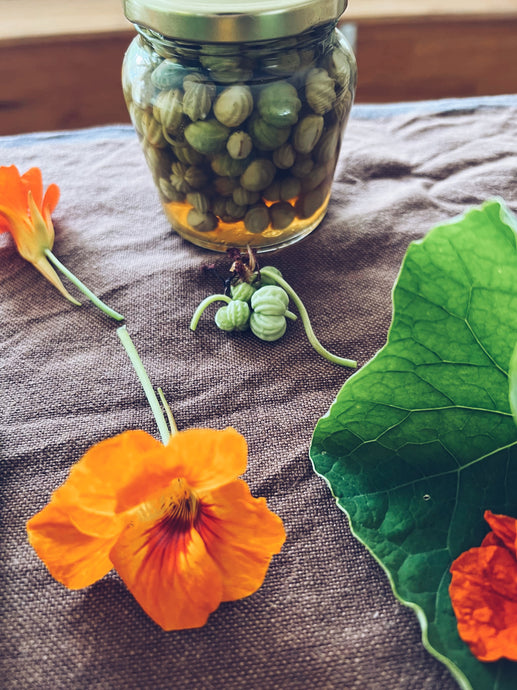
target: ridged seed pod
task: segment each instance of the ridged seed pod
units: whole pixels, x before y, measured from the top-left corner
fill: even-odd
[[[167,90],[181,88],[184,78],[190,73],[187,69],[179,64],[174,59],[168,58],[160,63],[153,71],[151,75],[151,81],[158,89]]]
[[[297,152],[304,153],[310,153],[317,143],[323,131],[324,123],[323,116],[314,114],[305,116],[296,126],[293,138],[293,145]]]
[[[301,101],[298,97],[297,91],[288,81],[278,81],[265,86],[260,92],[257,105],[261,117],[268,123],[277,127],[286,127],[295,124],[298,120],[298,114],[302,105]]]
[[[183,102],[183,111],[193,122],[199,120],[205,120],[211,110],[212,104],[216,91],[215,85],[197,73],[192,73],[184,79],[183,84],[184,91]]]
[[[182,105],[183,97],[182,91],[178,89],[174,89],[166,91],[161,91],[156,98],[153,107],[153,114],[156,120],[161,123],[168,133],[175,134],[179,132],[183,123],[183,109]]]
[[[203,154],[207,154],[219,152],[224,148],[230,132],[228,128],[213,118],[209,120],[197,121],[192,123],[185,128],[185,137],[189,143],[194,149]]]
[[[336,98],[335,83],[326,70],[321,68],[313,68],[308,72],[306,80],[305,89],[306,99],[312,110],[318,115],[322,115],[332,110]]]
[[[261,191],[268,187],[272,182],[276,172],[276,169],[273,163],[267,159],[254,159],[241,176],[240,181],[241,186],[250,191]]]
[[[235,85],[227,88],[219,95],[214,104],[214,114],[219,122],[228,127],[237,127],[248,118],[253,110],[253,98],[249,87],[242,85]]]
[[[191,227],[199,232],[211,232],[218,226],[218,218],[211,212],[201,213],[193,207],[187,214],[187,222]]]
[[[269,151],[275,150],[286,142],[290,135],[291,131],[291,127],[277,127],[268,123],[259,116],[252,118],[248,125],[248,130],[256,147],[260,150]]]

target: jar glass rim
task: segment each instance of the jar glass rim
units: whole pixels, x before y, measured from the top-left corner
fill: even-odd
[[[125,16],[133,23],[152,30],[164,36],[180,40],[201,41],[222,43],[256,41],[293,36],[321,24],[337,20],[345,10],[349,0],[191,0],[187,3],[181,3],[176,0],[123,0]]]

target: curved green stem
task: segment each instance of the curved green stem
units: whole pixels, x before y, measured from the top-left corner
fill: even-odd
[[[190,330],[195,331],[201,316],[205,309],[211,304],[217,301],[223,301],[228,304],[232,301],[229,297],[223,294],[216,294],[210,296],[206,298],[199,304],[192,317],[190,324]]]
[[[108,316],[118,321],[122,321],[125,317],[109,307],[103,302],[57,259],[50,249],[45,249],[44,252],[50,262],[68,278],[88,299],[104,313]]]
[[[297,320],[297,316],[292,312],[291,312],[288,310],[286,310],[285,314],[284,312],[284,317],[294,321],[295,320]]]
[[[357,362],[353,360],[340,357],[331,353],[323,347],[314,334],[307,311],[301,300],[297,294],[285,280],[279,276],[273,271],[268,271],[269,267],[265,267],[261,269],[261,274],[273,280],[286,291],[296,306],[298,310],[308,338],[310,343],[317,352],[325,358],[330,361],[337,364],[353,368],[357,368]]]
[[[162,389],[160,387],[157,389],[160,399],[161,403],[164,409],[167,416],[168,421],[171,434],[178,433],[178,429],[173,415],[170,407],[166,399]]]
[[[125,326],[122,326],[117,329],[117,334],[129,357],[131,362],[143,388],[157,423],[162,442],[165,446],[168,442],[170,437],[170,432],[165,419],[162,409],[147,373],[139,356],[135,346]]]

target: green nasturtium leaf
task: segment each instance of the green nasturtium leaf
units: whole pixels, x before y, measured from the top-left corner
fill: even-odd
[[[458,220],[434,228],[423,240],[410,244],[393,291],[394,312],[387,342],[374,358],[346,382],[328,413],[319,420],[314,432],[310,452],[315,471],[327,481],[338,504],[348,516],[353,533],[384,567],[398,600],[416,610],[426,648],[448,666],[461,687],[479,690],[515,690],[517,686],[517,663],[504,660],[492,663],[479,662],[459,637],[448,592],[450,563],[462,552],[479,544],[489,529],[483,518],[484,509],[517,517],[517,427],[511,414],[508,369],[517,339],[517,222],[501,201],[494,200],[470,211]],[[517,360],[513,394],[517,407]]]

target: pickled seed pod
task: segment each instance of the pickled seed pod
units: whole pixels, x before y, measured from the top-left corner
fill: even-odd
[[[335,159],[340,140],[340,130],[335,126],[323,133],[317,145],[315,152],[315,159],[317,163],[323,164]]]
[[[227,200],[225,208],[225,217],[232,220],[239,220],[243,218],[247,210],[247,205],[238,205],[232,198]]]
[[[171,185],[170,181],[162,177],[163,178],[159,178],[158,183],[159,188],[162,195],[167,202],[178,202],[184,200],[184,195],[180,192],[179,192]]]
[[[194,208],[187,213],[187,222],[191,227],[199,232],[211,232],[218,226],[218,218],[211,212],[201,213]]]
[[[287,81],[278,81],[265,86],[260,92],[257,105],[260,114],[263,120],[269,124],[279,128],[286,127],[293,125],[298,121],[298,114],[302,106],[301,100],[298,97],[296,89]]]
[[[250,80],[252,75],[252,71],[244,59],[243,61],[240,56],[235,55],[235,48],[232,46],[227,46],[223,44],[207,44],[202,46],[201,51],[200,62],[210,73],[214,81],[222,83],[232,83]]]
[[[182,126],[184,118],[183,111],[183,95],[181,90],[177,89],[173,89],[168,91],[161,91],[156,98],[153,107],[153,114],[156,120],[161,123],[168,133],[175,134],[179,132]]]
[[[272,184],[267,187],[262,193],[263,200],[272,201],[276,201],[280,200],[281,196],[280,187],[280,180],[274,180]]]
[[[310,218],[312,216],[318,211],[323,204],[328,193],[328,188],[323,186],[322,186],[300,196],[297,200],[295,206],[295,211],[297,216],[302,219]]]
[[[296,160],[290,171],[295,178],[303,178],[310,174],[314,166],[314,162],[311,156],[307,154],[299,154],[296,156]]]
[[[227,88],[218,96],[214,104],[214,114],[219,122],[228,127],[237,127],[248,118],[253,110],[253,97],[249,87],[242,85],[235,85]]]
[[[283,52],[273,57],[263,58],[262,63],[262,69],[269,74],[276,74],[284,76],[293,74],[300,66],[301,61],[300,56],[297,50],[290,50],[292,51]]]
[[[248,125],[248,131],[256,147],[261,150],[270,151],[274,150],[285,143],[289,137],[291,132],[291,127],[277,127],[268,123],[259,116],[252,118]]]
[[[267,188],[271,183],[276,173],[276,169],[274,165],[270,160],[258,158],[252,161],[241,176],[240,181],[241,186],[250,191],[261,191]]]
[[[165,149],[160,149],[155,147],[146,140],[142,141],[142,149],[147,163],[155,179],[162,177],[168,179],[171,169],[171,162],[172,164],[170,153]]]
[[[312,68],[307,75],[305,89],[306,99],[313,111],[317,114],[322,115],[332,110],[336,98],[335,87],[335,83],[326,70],[322,68]]]
[[[184,194],[193,191],[190,185],[185,179],[185,175],[187,169],[185,165],[181,163],[173,163],[171,167],[172,172],[169,179],[172,186],[175,189],[179,192],[184,193]]]
[[[295,162],[296,158],[296,153],[293,146],[289,143],[285,143],[273,152],[273,161],[276,166],[280,169],[286,169],[291,168]]]
[[[218,217],[222,219],[226,212],[226,206],[227,198],[217,197],[212,201],[211,211]]]
[[[158,148],[162,148],[166,146],[167,142],[163,134],[161,124],[155,120],[151,113],[147,112],[143,116],[141,122],[144,137],[149,141],[149,143]]]
[[[131,120],[134,127],[138,134],[142,136],[144,135],[144,131],[143,118],[146,113],[147,112],[134,103],[130,103],[129,108],[128,107]]]
[[[287,177],[282,180],[280,184],[280,200],[287,201],[294,198],[298,196],[302,188],[302,185],[298,179],[294,177]]]
[[[291,224],[295,217],[295,209],[287,201],[280,201],[273,204],[269,209],[272,229],[280,230],[284,229]]]
[[[252,192],[241,187],[238,187],[233,190],[232,197],[235,203],[242,206],[255,204],[260,198],[259,192]]]
[[[249,208],[244,217],[244,224],[247,231],[255,234],[259,234],[265,230],[269,225],[270,221],[268,208],[262,201]]]
[[[177,141],[172,146],[172,150],[179,161],[185,164],[192,165],[198,165],[203,163],[205,159],[203,155],[194,149],[186,142]]]
[[[208,197],[204,194],[200,192],[191,192],[186,195],[186,199],[188,203],[192,205],[199,213],[204,214],[208,213],[209,207],[209,202]]]
[[[184,93],[183,100],[183,112],[194,122],[198,120],[205,120],[209,113],[212,107],[212,102],[216,92],[215,85],[196,73],[192,73],[185,78],[183,82]]]
[[[239,182],[237,178],[229,177],[219,177],[214,178],[213,184],[214,188],[218,195],[222,197],[228,197],[232,196],[235,189],[239,186]]]
[[[296,125],[293,138],[293,145],[296,151],[302,153],[310,153],[313,149],[318,141],[323,131],[324,125],[324,118],[320,115],[313,114],[306,116]]]
[[[337,49],[334,49],[327,60],[327,69],[329,74],[343,89],[348,90],[350,83],[351,71],[351,67],[346,55],[341,51]]]
[[[211,168],[217,175],[224,176],[233,177],[241,175],[249,164],[249,160],[240,160],[232,158],[228,153],[221,153],[216,155],[215,155],[211,162]]]
[[[192,123],[185,128],[185,137],[190,145],[197,151],[203,154],[215,153],[221,151],[224,147],[229,136],[230,130],[225,126],[215,119],[197,121]]]
[[[207,174],[204,169],[196,166],[189,166],[184,173],[184,178],[187,183],[191,187],[197,190],[203,188],[207,183],[209,178]]]
[[[151,81],[154,86],[161,90],[167,90],[181,88],[184,78],[189,74],[188,70],[179,64],[174,59],[168,58],[162,61],[153,71],[151,74]]]
[[[329,172],[326,165],[318,165],[313,168],[311,172],[308,176],[301,178],[301,189],[304,193],[312,190],[319,186],[325,179],[329,174]]]
[[[147,79],[144,73],[139,80],[132,85],[131,92],[131,101],[140,107],[145,109],[153,100],[156,94],[156,90],[151,81]]]
[[[253,148],[253,143],[249,134],[243,131],[236,131],[231,134],[226,144],[226,148],[228,153],[233,159],[240,160],[247,158],[250,155]]]

